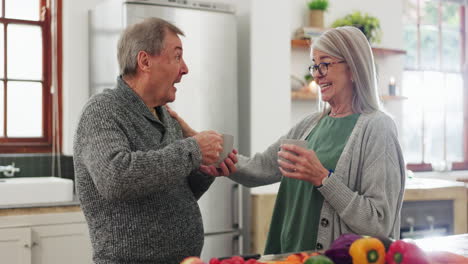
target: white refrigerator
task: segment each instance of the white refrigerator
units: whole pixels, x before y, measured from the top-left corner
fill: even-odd
[[[236,19],[231,6],[225,4],[190,1],[186,0],[143,0],[137,1],[107,0],[89,11],[90,94],[96,94],[104,89],[114,87],[118,73],[117,52],[117,41],[122,30],[127,26],[149,17],[159,17],[174,24],[184,31],[186,37],[181,37],[184,51],[184,57],[189,69],[189,74],[183,77],[182,82],[176,85],[178,89],[175,102],[171,106],[197,130],[210,129],[234,135],[235,146],[239,146],[238,129],[237,47],[237,38]],[[249,190],[223,177],[215,180],[210,189],[199,201],[204,223],[205,237],[202,259],[207,261],[212,257],[228,256],[248,253],[249,235],[246,224],[249,219]]]

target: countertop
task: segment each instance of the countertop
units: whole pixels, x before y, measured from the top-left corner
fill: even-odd
[[[456,178],[460,180],[460,181],[442,179],[430,177],[426,178],[422,177],[415,177],[409,178],[409,176],[406,180],[405,190],[425,190],[430,189],[453,188],[459,188],[468,187],[468,185],[461,181],[466,178]],[[279,187],[279,182],[274,184],[252,188],[251,193],[255,195],[268,194],[277,194]]]
[[[433,238],[417,239],[413,241],[422,249],[427,252],[434,251],[445,251],[457,254],[468,257],[468,234],[463,234],[459,235],[447,236],[441,237]],[[283,260],[292,253],[285,253],[287,254],[269,255],[265,255],[260,258],[259,261],[266,261],[266,262]]]
[[[53,207],[73,206],[80,205],[80,203],[78,199],[75,198],[71,201],[63,202],[43,203],[24,204],[14,205],[0,205],[0,210],[7,209],[26,208]]]
[[[81,211],[80,204],[78,199],[75,195],[72,201],[63,202],[45,203],[22,204],[16,205],[0,205],[0,216],[20,215],[25,214],[32,214],[53,213],[57,213],[72,212]]]
[[[420,239],[415,240],[416,244],[425,251],[429,252],[430,251],[446,251],[461,255],[467,257],[468,257],[468,233],[464,233],[466,234],[447,236],[434,238],[430,238]]]
[[[405,190],[429,189],[449,188],[454,187],[465,187],[465,183],[456,181],[439,179],[427,178],[407,178],[406,183]]]

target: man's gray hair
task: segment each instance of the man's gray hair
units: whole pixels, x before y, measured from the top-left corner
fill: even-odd
[[[167,31],[184,36],[184,33],[176,26],[160,18],[147,18],[141,22],[130,26],[125,29],[119,39],[117,49],[117,56],[120,69],[120,74],[123,76],[136,74],[137,68],[137,56],[140,51],[144,51],[151,55],[159,55],[164,48],[164,42]]]
[[[354,96],[352,102],[352,108],[355,113],[370,113],[378,110],[382,110],[378,89],[375,65],[374,59],[371,47],[365,36],[357,27],[346,26],[328,30],[321,35],[312,45],[312,50],[317,49],[339,59],[345,60],[351,71],[354,83]],[[324,108],[324,113],[328,111],[326,104]]]

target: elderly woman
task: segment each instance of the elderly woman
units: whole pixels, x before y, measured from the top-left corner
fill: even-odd
[[[343,27],[329,30],[314,42],[312,49],[312,65],[309,70],[318,84],[325,105],[322,112],[312,114],[305,118],[290,130],[284,138],[293,139],[306,139],[307,149],[287,144],[281,145],[280,140],[271,145],[266,151],[249,158],[240,156],[236,167],[229,161],[222,165],[223,171],[219,172],[211,167],[204,169],[214,175],[222,174],[227,175],[233,180],[249,187],[264,185],[281,181],[272,219],[265,252],[269,254],[328,248],[333,240],[345,233],[399,238],[400,214],[404,190],[405,176],[404,162],[398,140],[396,127],[392,119],[382,111],[379,100],[374,61],[370,45],[364,35],[356,27]],[[280,161],[279,157],[289,160],[291,163]]]

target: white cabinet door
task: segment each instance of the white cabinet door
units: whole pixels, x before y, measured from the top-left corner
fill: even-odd
[[[32,254],[33,264],[61,264],[65,263],[70,264],[92,264],[92,250],[87,225],[84,223],[78,223],[76,224],[50,225],[42,226],[35,226],[32,228],[33,238]]]
[[[31,242],[31,228],[7,228],[3,229],[0,229],[0,263],[17,264],[31,264],[31,251],[30,249],[32,245]]]

